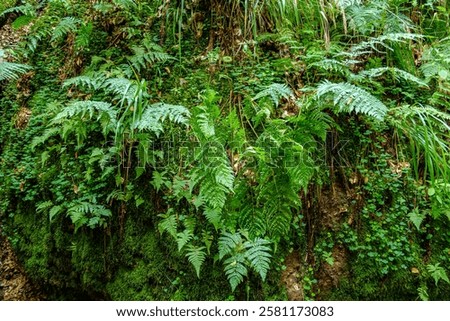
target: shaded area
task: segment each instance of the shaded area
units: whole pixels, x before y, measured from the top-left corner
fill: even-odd
[[[11,247],[10,242],[0,232],[0,300],[5,301],[38,301],[43,299],[42,293],[31,282],[26,275]]]

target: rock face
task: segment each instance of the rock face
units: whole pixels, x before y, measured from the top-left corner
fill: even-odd
[[[14,253],[8,240],[4,236],[3,237],[0,230],[0,301],[37,301],[42,299],[41,295],[34,285],[30,282],[23,269],[19,263]]]

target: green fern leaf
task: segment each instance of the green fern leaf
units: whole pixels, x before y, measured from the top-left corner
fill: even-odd
[[[63,84],[63,88],[72,86],[83,87],[94,90],[95,91],[99,89],[103,84],[105,81],[103,77],[99,75],[100,76],[93,76],[81,75],[83,76],[74,77],[66,80]]]
[[[169,211],[165,214],[161,214],[157,216],[164,218],[163,219],[158,225],[158,229],[161,234],[165,233],[163,232],[168,232],[172,237],[176,239],[177,237],[177,220],[175,214],[173,214],[173,210],[169,208]]]
[[[192,246],[194,245],[189,245],[187,249],[186,257],[187,255],[189,262],[194,266],[198,279],[200,275],[200,271],[201,267],[205,260],[206,256],[205,248],[204,246],[198,247]]]
[[[21,75],[32,69],[31,67],[26,65],[22,64],[7,62],[3,61],[4,54],[3,50],[0,50],[0,81],[7,80],[17,80],[20,76]]]
[[[217,209],[207,207],[203,212],[205,216],[209,223],[211,223],[217,231],[220,225],[221,219],[221,211]]]
[[[246,261],[245,255],[242,253],[237,253],[224,261],[225,266],[224,270],[233,291],[235,290],[237,286],[241,283],[248,272],[245,265]]]
[[[236,248],[237,247],[242,244],[242,238],[240,234],[238,233],[230,234],[232,233],[223,233],[218,242],[219,250],[219,257],[220,261],[224,256],[231,254]]]
[[[78,29],[78,25],[82,23],[83,22],[79,19],[72,17],[64,17],[58,24],[53,31],[53,35],[51,39],[52,43],[60,40],[64,37],[70,32],[74,32]]]
[[[334,105],[338,107],[338,112],[353,112],[365,114],[373,117],[379,120],[383,120],[388,110],[386,106],[379,100],[366,91],[358,87],[348,83],[340,83],[336,84],[328,81],[324,81],[317,87],[317,97],[320,98],[331,95],[333,98]]]
[[[265,89],[253,97],[253,100],[257,100],[263,97],[265,97],[269,96],[274,104],[276,106],[280,105],[279,104],[280,99],[283,98],[287,99],[293,96],[293,93],[291,89],[286,85],[284,84],[274,83],[270,85]]]
[[[271,248],[267,245],[271,243],[271,242],[267,240],[259,238],[257,238],[253,241],[246,241],[243,246],[247,249],[245,253],[246,258],[249,260],[251,266],[261,277],[264,282],[268,271],[270,267],[270,263],[271,253],[270,255]]]
[[[205,201],[211,208],[220,209],[224,207],[227,197],[228,189],[221,184],[217,184],[215,177],[212,177],[212,175],[207,175],[203,180],[201,184],[200,191],[200,195]]]
[[[174,123],[180,124],[187,125],[190,116],[190,112],[184,107],[179,105],[174,105],[162,103],[157,103],[152,105],[145,109],[141,119],[132,126],[142,131],[148,130],[158,135],[163,132],[163,122],[167,119]]]
[[[177,233],[177,239],[178,251],[181,251],[186,244],[194,237],[193,231],[192,230],[187,228],[183,232]]]
[[[403,70],[393,67],[381,67],[379,68],[375,68],[367,70],[365,70],[359,73],[359,75],[366,77],[372,78],[379,77],[384,74],[384,73],[389,72],[394,76],[396,80],[402,80],[410,82],[415,84],[421,87],[425,87],[428,88],[428,86],[424,81],[417,77]]]

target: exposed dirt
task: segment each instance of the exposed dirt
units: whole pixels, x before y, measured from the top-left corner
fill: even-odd
[[[356,205],[351,204],[351,200],[358,200],[358,196],[354,190],[347,190],[339,185],[335,185],[328,190],[323,190],[319,199],[318,214],[321,225],[318,232],[323,233],[328,231],[335,232],[339,230],[343,223],[353,225],[355,221]],[[317,284],[318,294],[317,300],[324,297],[335,288],[338,287],[340,279],[348,273],[348,258],[349,254],[347,249],[343,245],[336,244],[331,251],[331,257],[334,264],[322,263],[316,275],[318,282]]]
[[[283,272],[281,277],[281,281],[285,286],[287,290],[288,299],[292,301],[304,301],[304,295],[303,288],[300,277],[300,272],[301,264],[299,255],[297,251],[294,251],[287,257],[285,262],[286,268]]]
[[[322,264],[316,276],[317,280],[318,280],[317,287],[319,291],[317,299],[326,298],[326,295],[332,290],[338,287],[340,279],[348,273],[348,252],[344,246],[340,245],[336,245],[332,250],[333,265],[326,263]]]
[[[8,24],[7,24],[0,28],[0,49],[3,49],[8,48],[16,44],[21,40],[22,36],[23,36],[29,32],[29,26],[26,26],[19,29],[14,29]]]
[[[9,242],[0,232],[0,301],[37,301],[42,299],[42,295],[39,291],[30,281],[26,275],[22,267],[19,263],[13,251]]]

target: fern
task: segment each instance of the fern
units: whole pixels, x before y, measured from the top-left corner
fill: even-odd
[[[383,52],[378,48],[383,48],[390,51],[393,51],[389,44],[392,43],[403,43],[407,41],[419,40],[423,38],[423,36],[418,34],[408,33],[390,33],[377,37],[373,37],[366,41],[361,42],[351,48],[350,52],[345,52],[339,55],[348,56],[352,58],[352,59],[376,52]]]
[[[246,241],[243,246],[247,249],[245,253],[246,258],[248,259],[252,268],[260,275],[262,280],[264,281],[266,277],[268,271],[270,267],[270,263],[271,253],[270,255],[271,248],[267,245],[271,243],[269,240],[258,238],[252,241]]]
[[[23,64],[13,63],[4,61],[5,55],[5,54],[4,50],[0,49],[0,81],[7,80],[17,80],[20,76],[21,75],[32,69],[31,67]]]
[[[206,256],[205,248],[204,246],[196,247],[192,245],[187,246],[187,251],[186,256],[191,264],[193,265],[196,272],[198,278],[200,277],[200,273],[201,267],[205,260]]]
[[[428,88],[428,85],[422,80],[406,71],[393,67],[382,67],[378,68],[375,68],[363,71],[358,74],[364,77],[374,78],[379,77],[386,73],[390,73],[394,76],[396,80],[402,80],[413,83],[419,86]]]
[[[105,133],[109,127],[114,127],[116,121],[117,113],[112,107],[109,103],[97,101],[91,101],[78,101],[72,102],[53,118],[52,123],[60,123],[63,121],[76,116],[83,118],[87,116],[89,119],[93,119],[95,114],[97,114],[96,120],[101,120],[106,123],[111,125],[109,126],[104,126]]]
[[[178,247],[178,251],[181,251],[188,242],[194,237],[193,230],[187,228],[182,232],[177,233],[177,237],[176,239]]]
[[[211,223],[214,227],[216,231],[217,231],[220,226],[221,220],[222,219],[221,215],[221,211],[217,209],[207,207],[204,211],[203,213],[206,218],[210,224]]]
[[[0,13],[0,17],[4,16],[10,13],[18,13],[27,16],[36,16],[36,8],[30,3],[26,3],[26,4],[9,8]]]
[[[274,83],[270,85],[265,89],[253,97],[253,100],[257,100],[261,98],[269,96],[274,104],[274,105],[278,107],[279,101],[282,97],[283,98],[287,99],[292,97],[293,93],[291,89],[286,85],[284,84]]]
[[[158,135],[163,132],[163,124],[166,119],[174,123],[180,124],[187,125],[190,117],[190,113],[185,107],[178,105],[174,105],[162,103],[157,103],[147,107],[143,114],[141,119],[132,126],[142,131],[150,131]]]
[[[93,204],[89,202],[78,202],[68,208],[67,214],[70,218],[75,227],[75,232],[81,227],[86,225],[92,229],[96,227],[106,227],[106,219],[112,215],[110,210],[101,205]]]
[[[324,81],[317,87],[317,97],[320,98],[331,95],[333,98],[333,104],[339,108],[337,112],[353,112],[365,114],[373,117],[379,120],[383,120],[388,110],[386,106],[379,100],[366,91],[358,87],[348,83],[340,83],[336,84],[328,81]]]
[[[427,269],[431,276],[434,280],[435,281],[435,285],[437,286],[439,281],[442,280],[450,284],[450,281],[448,277],[444,268],[439,265],[441,264],[437,263],[433,265],[432,264],[428,264],[427,266]]]
[[[246,259],[244,253],[237,253],[224,261],[225,266],[224,270],[233,291],[235,290],[237,286],[241,283],[246,275],[247,275],[248,271],[245,265]]]
[[[51,39],[52,42],[56,42],[60,40],[64,37],[69,33],[74,33],[78,28],[78,27],[82,22],[81,20],[73,17],[64,17],[58,24],[53,31],[53,35]]]
[[[226,256],[230,256],[224,262],[225,267],[224,269],[232,289],[233,292],[248,273],[248,266],[261,276],[262,280],[265,280],[268,271],[270,267],[271,249],[268,245],[271,242],[260,238],[257,238],[252,241],[249,240],[244,242],[240,233],[224,233],[219,239],[219,259],[223,259]]]
[[[138,72],[141,72],[142,69],[146,69],[147,67],[152,65],[157,62],[165,62],[174,59],[173,57],[164,52],[160,46],[155,44],[151,42],[147,39],[144,39],[141,46],[132,46],[132,48],[134,55],[128,58],[132,67]]]
[[[219,260],[223,259],[226,255],[230,255],[236,248],[238,246],[243,242],[241,235],[238,233],[231,234],[226,232],[227,233],[223,233],[218,242],[219,250]]]
[[[334,73],[339,74],[344,76],[349,74],[349,63],[342,62],[335,59],[321,59],[318,61],[314,61],[316,62],[309,63],[307,68],[316,68],[320,70],[324,71],[328,73]]]
[[[76,77],[75,77],[65,80],[63,84],[63,88],[69,87],[71,86],[84,87],[91,90],[95,91],[101,88],[103,85],[105,81],[104,77],[101,76],[103,75],[95,75],[93,76],[84,75]]]
[[[164,218],[162,219],[158,225],[158,229],[161,234],[165,233],[163,232],[168,232],[172,237],[176,239],[177,235],[177,220],[175,214],[173,214],[173,209],[169,209],[169,211],[165,214],[161,214],[157,216]]]

